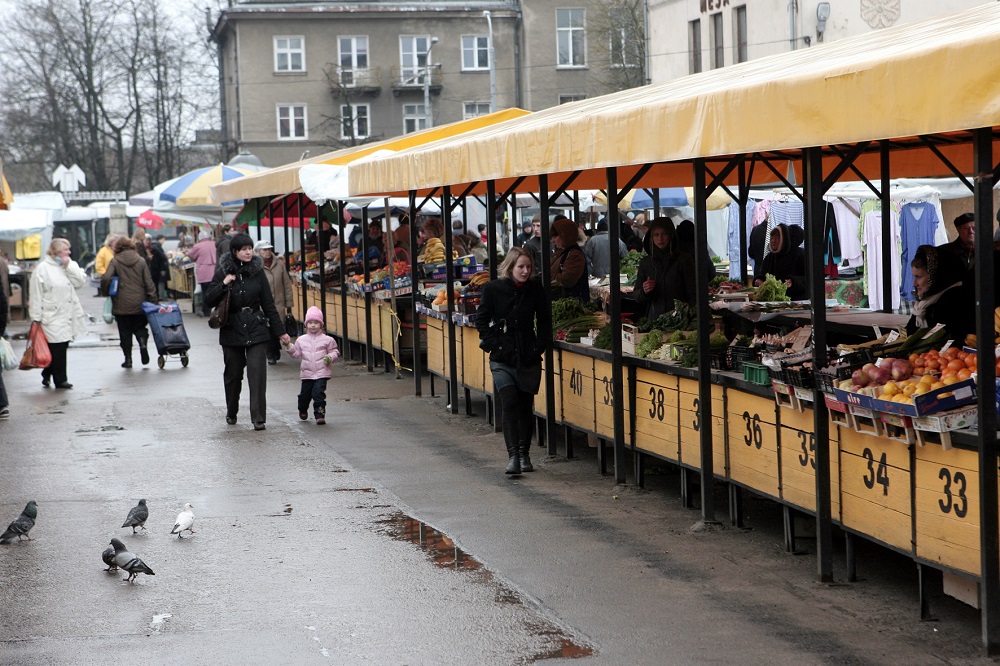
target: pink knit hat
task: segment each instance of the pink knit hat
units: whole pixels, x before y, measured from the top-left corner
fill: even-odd
[[[316,321],[322,324],[324,323],[324,319],[321,309],[315,306],[311,306],[307,311],[305,318],[305,322]]]

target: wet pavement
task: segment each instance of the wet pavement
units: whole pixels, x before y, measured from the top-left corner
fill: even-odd
[[[919,623],[913,579],[891,573],[913,563],[862,548],[860,585],[817,586],[814,559],[784,554],[769,504],[747,502],[756,531],[691,532],[699,513],[679,508],[673,472],[653,468],[649,490],[616,485],[597,474],[592,452],[578,445],[583,459],[546,458],[536,447],[536,473],[505,479],[502,440],[481,416],[450,416],[441,397],[413,397],[413,380],[338,362],[328,394],[328,426],[297,419],[298,368],[286,358],[269,370],[267,431],[250,428],[246,393],[237,426],[225,425],[221,352],[205,319],[184,316],[192,345],[187,369],[174,359],[123,370],[114,327],[95,320],[88,340],[69,351],[70,392],[44,389],[38,371],[5,373],[12,418],[0,424],[0,527],[15,518],[30,498],[39,502],[33,541],[0,547],[0,664],[163,663],[503,664],[872,663],[988,663],[978,655],[978,614],[954,601],[936,599],[941,622]],[[115,536],[156,572],[126,584],[123,573],[106,572],[100,554]],[[184,502],[194,505],[194,535],[180,539],[168,534]],[[118,527],[141,497],[150,507],[145,531]],[[87,309],[99,316],[100,300],[80,293]],[[14,321],[8,332],[26,332],[27,325]]]

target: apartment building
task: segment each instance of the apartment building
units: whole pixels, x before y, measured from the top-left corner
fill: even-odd
[[[657,83],[762,57],[810,47],[822,43],[964,10],[983,3],[979,0],[856,0],[852,2],[834,2],[815,0],[761,0],[751,3],[741,0],[647,0],[650,43],[648,59],[650,81]]]
[[[500,0],[381,2],[310,2],[249,0],[221,10],[209,36],[219,48],[222,140],[229,155],[248,149],[269,166],[292,162],[308,151],[312,155],[482,115],[491,110],[517,107],[536,110],[626,87],[623,81],[644,81],[641,58],[632,53],[643,41],[622,30],[608,30],[606,0],[567,1],[555,0],[518,1]]]

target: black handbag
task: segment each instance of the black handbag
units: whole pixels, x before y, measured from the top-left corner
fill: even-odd
[[[209,319],[209,326],[213,329],[218,329],[224,326],[228,320],[231,289],[226,287],[224,295],[221,301],[213,310]]]
[[[520,308],[524,298],[523,293],[518,295],[514,305],[504,318],[491,323],[487,332],[480,340],[480,348],[490,354],[490,361],[517,367],[519,359],[518,341],[511,329],[516,330],[516,326],[510,327],[507,320],[511,318],[516,323],[514,316]]]
[[[297,337],[299,334],[299,324],[295,317],[290,313],[285,315],[284,324],[285,333],[290,337]]]

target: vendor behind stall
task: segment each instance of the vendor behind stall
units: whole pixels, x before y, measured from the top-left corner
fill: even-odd
[[[645,316],[652,321],[662,314],[674,310],[674,300],[679,300],[691,305],[695,305],[696,293],[694,264],[690,255],[678,251],[673,221],[667,217],[659,217],[648,223],[649,254],[641,260],[638,268],[633,296],[646,310]]]
[[[808,297],[805,279],[806,271],[805,253],[801,246],[804,239],[804,230],[796,225],[779,224],[772,229],[770,237],[770,252],[755,267],[755,285],[760,286],[769,273],[786,284],[788,297],[793,300],[800,300]]]
[[[948,332],[948,337],[960,345],[969,333],[975,332],[975,304],[971,292],[962,282],[967,269],[958,257],[940,247],[921,245],[917,250],[911,263],[916,301],[912,308],[912,314],[906,328],[908,334],[912,334],[918,329],[943,324]]]

